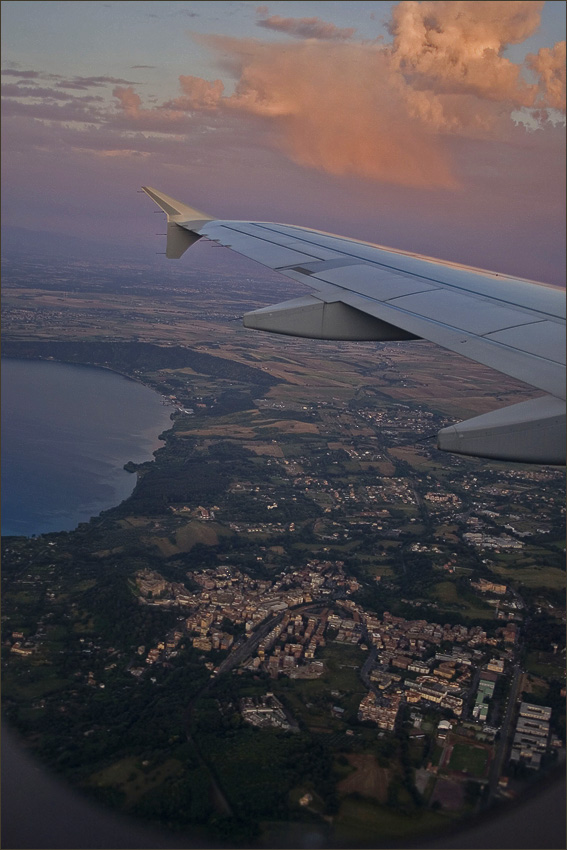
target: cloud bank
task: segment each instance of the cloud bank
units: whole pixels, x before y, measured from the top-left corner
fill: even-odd
[[[543,0],[404,0],[393,7],[389,30],[392,41],[355,39],[354,29],[337,27],[318,18],[283,18],[260,6],[258,26],[290,35],[295,41],[276,42],[211,35],[193,37],[216,54],[223,80],[180,75],[177,94],[151,107],[144,106],[139,84],[123,79],[102,76],[65,78],[29,70],[7,70],[5,115],[26,116],[62,126],[69,121],[68,138],[83,135],[82,151],[89,148],[89,136],[110,138],[109,149],[147,152],[151,139],[187,145],[208,135],[211,146],[225,144],[229,135],[282,154],[301,166],[339,176],[350,176],[404,187],[454,189],[463,183],[455,153],[454,139],[463,138],[474,142],[510,140],[513,131],[556,126],[559,113],[565,110],[565,41],[527,56],[524,65],[509,60],[506,48],[523,42],[539,28]],[[113,107],[97,99],[103,86],[112,87]]]
[[[302,39],[297,43],[265,43],[259,40],[202,35],[197,39],[219,55],[219,65],[236,80],[234,93],[227,95],[222,80],[209,81],[196,77],[180,76],[181,96],[162,105],[172,122],[176,112],[195,113],[204,112],[257,117],[262,123],[258,130],[268,144],[276,147],[297,163],[335,175],[350,175],[407,186],[455,188],[459,183],[446,141],[452,134],[476,138],[500,138],[509,128],[511,111],[526,109],[537,113],[536,122],[545,120],[547,109],[565,110],[565,42],[528,57],[524,68],[505,56],[506,47],[523,42],[539,28],[542,0],[424,1],[405,0],[394,7],[389,27],[393,43],[353,40],[353,30],[340,29],[317,18],[267,17],[258,24]],[[141,117],[140,106],[125,98],[123,90],[114,90],[126,115],[134,119]]]

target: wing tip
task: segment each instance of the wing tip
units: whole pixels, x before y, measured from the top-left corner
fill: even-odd
[[[202,212],[167,195],[149,186],[142,186],[142,191],[146,193],[168,216],[168,220],[173,219],[176,223],[185,222],[202,222],[215,220],[213,216]]]

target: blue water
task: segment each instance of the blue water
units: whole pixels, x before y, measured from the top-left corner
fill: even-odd
[[[158,435],[171,426],[171,407],[164,405],[161,397],[150,389],[107,370],[52,362],[2,359],[1,410],[2,439],[1,458],[1,530],[3,535],[31,535],[54,531],[72,530],[80,523],[119,503],[129,496],[136,482],[136,475],[123,471],[123,465],[130,460],[136,463],[152,459],[152,452],[161,445]]]

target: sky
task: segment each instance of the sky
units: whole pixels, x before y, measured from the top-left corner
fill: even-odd
[[[149,199],[136,192],[147,184],[218,218],[287,222],[559,285],[565,285],[565,3],[506,0],[403,0],[399,2],[152,2],[66,2],[2,0],[2,225],[46,232],[54,241],[80,237],[148,259],[165,248],[155,233],[164,231]]]

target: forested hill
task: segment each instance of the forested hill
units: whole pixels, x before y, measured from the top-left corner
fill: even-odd
[[[263,392],[272,386],[285,381],[273,377],[260,369],[240,363],[234,360],[219,357],[180,346],[162,346],[141,342],[118,342],[27,340],[4,340],[2,346],[2,356],[7,357],[35,359],[54,359],[62,362],[101,366],[129,375],[136,371],[149,372],[164,369],[177,369],[189,367],[198,373],[246,383]]]

